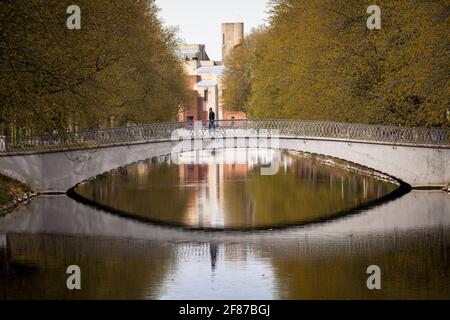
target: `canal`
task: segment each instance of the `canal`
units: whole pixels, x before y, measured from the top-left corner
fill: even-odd
[[[180,154],[177,158],[163,157],[143,161],[105,173],[77,186],[67,195],[41,196],[12,213],[0,218],[0,299],[24,298],[105,299],[407,299],[450,299],[450,195],[438,190],[407,190],[392,179],[337,160],[290,152],[260,149],[230,149]],[[69,291],[66,286],[66,268],[70,265],[79,265],[82,273],[82,290]],[[369,265],[379,265],[382,276],[382,290],[368,290],[366,269]],[[278,164],[275,175],[262,175],[262,169],[274,163]]]

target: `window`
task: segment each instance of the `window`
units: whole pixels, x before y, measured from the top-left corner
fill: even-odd
[[[187,116],[187,121],[190,122],[194,121],[194,117],[192,116]]]
[[[207,102],[208,100],[208,90],[204,90],[204,101]]]

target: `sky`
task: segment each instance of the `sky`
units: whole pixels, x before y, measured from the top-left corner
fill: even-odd
[[[207,52],[211,60],[221,60],[221,23],[226,22],[244,22],[245,33],[247,34],[253,28],[265,23],[267,16],[267,4],[268,0],[156,0],[156,3],[161,10],[159,14],[165,25],[175,26],[179,26],[179,35],[186,43],[199,44],[205,44]]]

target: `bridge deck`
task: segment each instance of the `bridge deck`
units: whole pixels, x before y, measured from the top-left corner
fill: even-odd
[[[250,147],[283,149],[324,155],[355,163],[385,174],[407,183],[413,187],[442,187],[450,183],[450,147],[448,131],[443,129],[410,128],[308,121],[256,120],[216,121],[213,128],[208,122],[154,124],[131,127],[85,131],[4,141],[3,150],[0,154],[0,172],[30,185],[37,192],[64,192],[81,182],[113,169],[150,158],[193,150],[229,147]]]
[[[315,121],[275,120],[215,120],[213,128],[208,122],[162,123],[104,129],[87,130],[38,136],[8,137],[0,136],[0,155],[24,154],[81,149],[86,149],[107,146],[134,144],[174,139],[174,135],[185,135],[177,138],[185,138],[189,136],[193,138],[212,138],[266,135],[270,137],[288,137],[314,139],[321,139],[356,142],[367,142],[411,146],[427,146],[443,148],[450,148],[450,130],[430,128],[406,128],[402,127]]]

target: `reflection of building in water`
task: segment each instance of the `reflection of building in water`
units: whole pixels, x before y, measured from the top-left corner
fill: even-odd
[[[137,177],[139,184],[144,183],[146,182],[151,166],[149,166],[147,162],[141,162],[137,164]]]
[[[226,214],[226,209],[223,202],[226,198],[224,194],[224,185],[227,181],[246,178],[249,172],[256,166],[262,164],[266,165],[271,163],[275,154],[275,150],[265,149],[223,149],[212,152],[211,150],[205,150],[180,154],[179,161],[179,172],[180,184],[189,187],[194,186],[197,188],[197,192],[191,195],[188,206],[187,219],[190,223],[200,227],[207,227],[223,228],[225,224]]]

